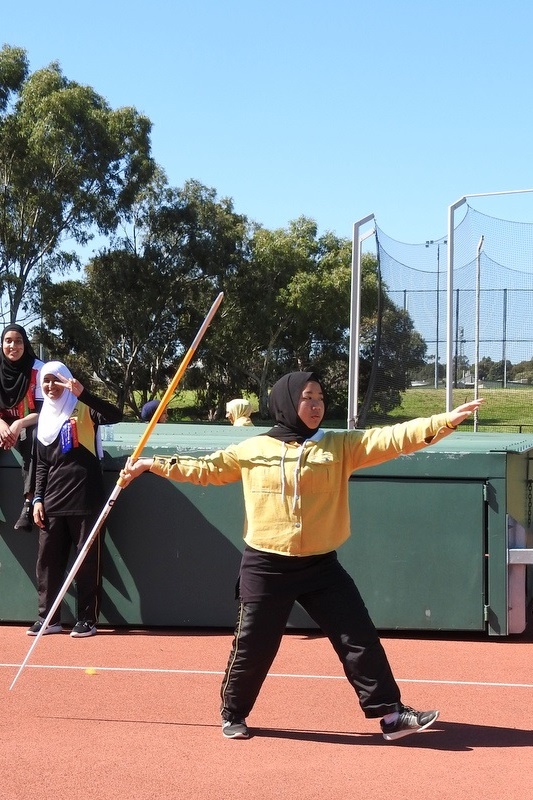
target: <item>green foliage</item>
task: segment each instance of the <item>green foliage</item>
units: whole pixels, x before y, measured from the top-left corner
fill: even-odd
[[[59,331],[66,355],[74,352],[83,354],[93,371],[115,395],[119,404],[128,406],[138,415],[140,405],[166,387],[184,351],[189,347],[204,316],[218,291],[219,278],[217,271],[218,258],[225,258],[227,263],[236,258],[244,228],[243,218],[235,215],[226,200],[217,205],[213,193],[196,183],[188,183],[182,191],[169,189],[159,174],[156,182],[144,194],[144,199],[135,206],[134,225],[129,234],[89,263],[84,280],[44,284],[43,290],[43,312],[47,329]],[[200,350],[204,387],[206,371],[212,382],[218,360],[209,356],[209,351]],[[186,378],[194,387],[194,370]],[[43,338],[49,343],[52,337],[43,330]],[[71,313],[70,305],[74,301],[75,313]]]
[[[170,187],[150,156],[150,121],[130,107],[113,110],[95,90],[67,79],[56,62],[30,75],[25,51],[5,45],[0,54],[0,293],[11,319],[40,310],[44,323],[38,337],[51,353],[73,365],[84,380],[101,380],[120,405],[138,415],[140,404],[164,390],[218,292],[224,291],[224,303],[185,376],[182,389],[194,391],[207,419],[222,418],[226,401],[245,392],[257,396],[260,416],[268,417],[267,397],[271,384],[285,371],[312,368],[323,375],[330,389],[332,411],[341,415],[346,412],[349,350],[351,263],[351,242],[329,232],[319,237],[316,222],[304,216],[289,223],[288,228],[269,231],[235,212],[230,198],[218,198],[215,190],[192,180],[179,189]],[[365,255],[361,285],[363,345],[363,365],[360,388],[369,409],[389,410],[398,400],[406,379],[406,368],[416,370],[426,350],[407,315],[388,302],[378,283],[376,259]],[[67,238],[84,246],[96,231],[108,237],[107,244],[86,266],[79,280],[72,279],[72,268],[78,266],[78,255],[65,247]],[[378,376],[372,354],[376,350],[378,319],[393,345],[383,349]],[[376,376],[388,388],[366,392]],[[69,269],[69,280],[60,280]]]
[[[67,359],[77,353],[116,397],[118,403],[138,413],[140,403],[164,390],[176,367],[178,358],[188,348],[205,313],[220,290],[225,293],[222,307],[182,385],[197,393],[197,402],[208,420],[223,417],[227,400],[246,392],[257,395],[260,417],[268,418],[268,391],[273,382],[286,371],[311,367],[323,375],[330,388],[331,413],[346,414],[351,266],[351,243],[330,234],[318,238],[315,222],[301,217],[284,230],[269,231],[251,224],[234,212],[231,202],[196,182],[188,182],[182,190],[171,189],[159,174],[135,208],[131,233],[91,261],[83,281],[43,282],[43,313],[48,333],[42,330],[43,341]],[[382,369],[384,379],[398,371],[398,362],[417,364],[424,346],[413,331],[409,316],[388,304],[384,319],[385,329],[393,329],[397,350],[386,353]],[[375,261],[366,259],[363,294],[376,302]],[[389,390],[375,395],[373,407],[386,411],[397,397]],[[375,312],[365,308],[365,321],[371,326]]]
[[[424,363],[426,344],[416,331],[408,313],[394,304],[387,295],[386,288],[379,279],[378,264],[376,258],[366,253],[362,260],[361,308],[359,361],[359,393],[362,398],[358,412],[358,425],[365,426],[368,414],[385,414],[401,402],[401,393],[410,385],[409,372],[419,369]]]
[[[94,229],[106,234],[114,230],[121,216],[128,213],[139,189],[152,175],[154,167],[150,154],[150,121],[130,107],[113,111],[104,99],[92,89],[67,80],[56,63],[29,75],[26,55],[23,50],[4,46],[0,52],[0,183],[3,189],[0,198],[0,280],[5,291],[11,320],[17,319],[20,310],[27,313],[37,301],[41,280],[76,262],[77,258],[72,252],[62,252],[62,245],[68,237],[81,245],[87,243]]]
[[[27,77],[29,70],[29,62],[25,51],[21,48],[10,47],[4,46],[0,52],[0,113],[5,112],[10,102],[11,97],[19,91]]]
[[[346,362],[346,332],[349,322],[350,246],[347,241],[329,234],[318,238],[316,222],[301,217],[290,224],[287,230],[269,231],[259,227],[255,232],[251,244],[250,270],[252,275],[242,311],[252,315],[254,322],[253,349],[249,352],[250,374],[249,389],[259,396],[259,410],[264,417],[267,413],[267,397],[269,386],[285,371],[312,366],[322,372],[339,360]]]

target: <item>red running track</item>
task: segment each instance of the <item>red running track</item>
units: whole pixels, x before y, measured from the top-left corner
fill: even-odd
[[[248,798],[252,800],[329,800],[433,798],[467,800],[528,797],[533,789],[533,655],[531,634],[505,639],[464,636],[415,638],[398,634],[381,636],[406,703],[422,709],[439,708],[442,716],[432,729],[392,743],[383,741],[377,721],[364,718],[327,639],[312,633],[288,632],[249,722],[253,735],[250,740],[224,740],[220,730],[218,690],[232,639],[230,630],[100,630],[96,637],[74,640],[66,633],[41,637],[12,691],[10,686],[32,643],[22,626],[0,625],[1,664],[0,741],[0,791],[6,800],[105,800],[197,799]]]

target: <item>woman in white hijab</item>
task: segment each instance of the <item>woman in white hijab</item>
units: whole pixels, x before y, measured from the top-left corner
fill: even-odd
[[[42,412],[38,421],[37,438],[43,445],[50,445],[55,440],[66,421],[70,419],[72,412],[77,404],[80,391],[83,387],[76,381],[68,368],[62,363],[58,361],[53,361],[45,364],[46,374],[41,372],[44,398]],[[46,393],[44,387],[45,382],[47,387]],[[53,382],[51,378],[57,379]]]
[[[39,528],[39,545],[36,572],[37,577],[39,618],[27,631],[28,635],[37,635],[62,585],[71,547],[79,553],[91,531],[104,501],[104,489],[100,462],[102,457],[99,428],[103,424],[113,424],[121,420],[121,412],[117,407],[89,392],[62,362],[50,361],[41,368],[41,383],[44,400],[37,427],[37,459],[35,496],[33,502],[33,520]],[[76,575],[77,603],[77,621],[70,635],[78,638],[95,635],[99,611],[101,582],[101,548],[103,533],[99,534]],[[59,608],[56,619],[52,620],[44,633],[58,633],[62,630]]]

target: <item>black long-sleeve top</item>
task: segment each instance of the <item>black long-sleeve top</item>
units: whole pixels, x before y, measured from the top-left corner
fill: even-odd
[[[121,421],[121,411],[114,405],[84,389],[79,398],[71,418],[75,423],[78,444],[66,452],[62,452],[61,439],[60,435],[48,446],[37,440],[37,461],[35,498],[41,498],[44,504],[45,513],[50,516],[85,515],[97,512],[103,502],[103,481],[101,465],[96,446],[96,433],[100,424],[114,424]]]

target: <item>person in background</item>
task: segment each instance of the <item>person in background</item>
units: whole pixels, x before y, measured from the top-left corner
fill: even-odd
[[[37,459],[35,496],[33,502],[34,521],[39,528],[38,556],[36,568],[39,618],[26,632],[33,637],[38,634],[62,586],[71,548],[79,553],[92,530],[105,501],[101,461],[103,457],[99,426],[118,423],[121,419],[121,412],[117,407],[89,392],[61,361],[52,361],[42,365],[41,382],[44,399],[37,426]],[[101,586],[101,552],[103,535],[100,531],[76,575],[77,619],[70,636],[80,638],[95,635],[99,613]],[[62,632],[60,607],[43,634]]]
[[[230,400],[226,405],[226,416],[234,426],[253,426],[250,416],[252,412],[252,406],[248,400],[241,398]]]
[[[237,585],[239,608],[232,646],[221,687],[222,734],[227,738],[244,739],[250,735],[246,720],[253,707],[279,647],[293,605],[297,600],[330,640],[359,699],[360,707],[367,718],[379,718],[384,739],[395,740],[426,729],[438,719],[438,710],[418,711],[404,704],[380,639],[355,583],[337,559],[337,549],[351,536],[348,482],[354,470],[379,464],[403,454],[413,453],[451,434],[456,427],[478,409],[483,399],[463,404],[450,412],[379,428],[364,430],[321,430],[328,399],[321,378],[312,371],[288,373],[273,385],[269,398],[269,410],[276,423],[271,430],[205,456],[175,455],[171,457],[128,459],[121,475],[125,485],[145,471],[180,482],[185,481],[200,485],[222,485],[242,480],[245,506],[244,548]],[[391,509],[391,535],[394,535],[394,509]]]
[[[147,422],[151,420],[160,404],[160,400],[153,400],[144,404],[141,410],[141,417],[142,421]],[[168,419],[168,412],[166,407],[158,420],[158,423],[165,423]]]
[[[16,531],[31,531],[33,527],[32,501],[34,493],[35,479],[35,432],[38,415],[42,402],[42,393],[39,381],[39,373],[43,362],[38,359],[30,343],[25,328],[14,323],[5,327],[2,333],[0,359],[0,447],[5,450],[15,447],[22,457],[22,470],[24,503],[19,517],[13,526]]]

